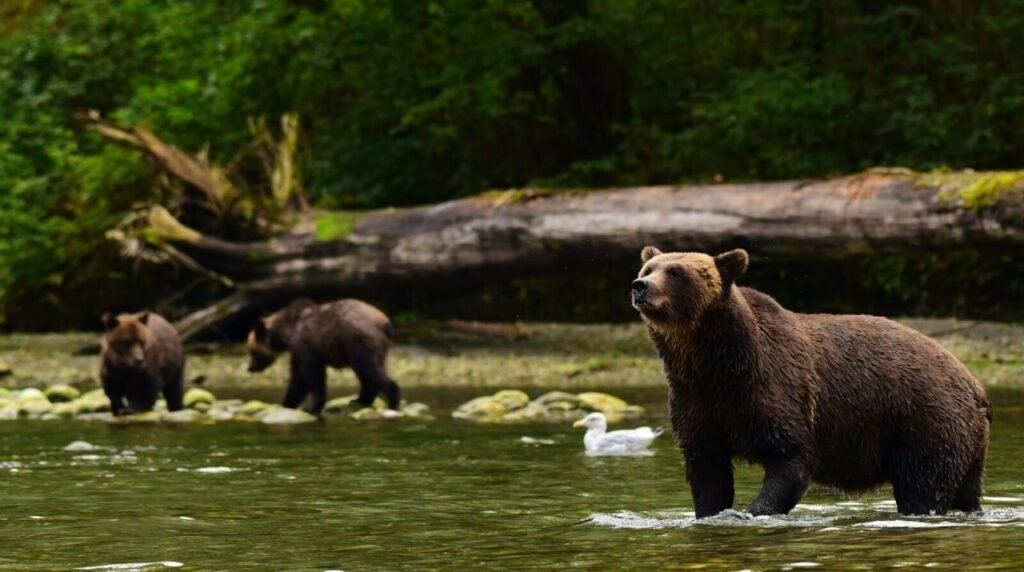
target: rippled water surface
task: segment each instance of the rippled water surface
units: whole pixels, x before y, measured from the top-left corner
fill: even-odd
[[[93,570],[260,570],[527,569],[576,567],[586,569],[764,569],[991,568],[1024,569],[1024,412],[1021,393],[998,394],[989,460],[986,512],[983,516],[899,517],[888,491],[850,499],[816,488],[789,517],[752,519],[738,512],[696,522],[676,450],[667,435],[656,442],[654,456],[594,458],[583,455],[581,435],[565,427],[531,426],[476,427],[447,421],[361,424],[333,420],[321,425],[274,429],[238,423],[190,427],[145,426],[119,427],[80,422],[0,422],[0,570]],[[751,501],[762,474],[758,468],[738,469],[737,504]]]

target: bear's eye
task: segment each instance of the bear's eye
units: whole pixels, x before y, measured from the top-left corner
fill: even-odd
[[[653,268],[649,267],[648,267],[642,270],[641,277],[646,277],[650,275],[653,271]]]
[[[681,276],[681,273],[679,269],[675,267],[671,267],[666,270],[666,274],[673,277],[677,277]]]

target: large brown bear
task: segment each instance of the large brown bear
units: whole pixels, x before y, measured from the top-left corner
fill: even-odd
[[[166,400],[168,410],[175,411],[182,409],[183,384],[185,354],[176,329],[159,315],[148,311],[135,314],[121,314],[115,317],[109,313],[104,313],[101,319],[106,331],[101,341],[101,370],[100,375],[104,391],[110,400],[112,414],[117,415],[151,410],[161,392]]]
[[[354,299],[344,299],[319,305],[307,299],[297,299],[281,311],[257,321],[248,337],[248,346],[250,355],[249,372],[260,372],[269,367],[280,353],[288,350],[291,354],[290,378],[283,402],[284,407],[297,408],[311,392],[314,398],[306,410],[318,415],[326,403],[326,367],[351,367],[360,381],[361,388],[357,400],[360,405],[370,406],[378,394],[383,394],[390,409],[397,409],[401,405],[398,385],[387,373],[385,363],[394,333],[392,323],[385,314],[370,304]]]
[[[860,315],[799,314],[786,310],[768,295],[733,284],[749,264],[747,252],[738,249],[713,257],[699,253],[663,253],[651,246],[642,250],[643,268],[632,284],[632,305],[640,312],[662,360],[667,377],[671,421],[682,453],[698,519],[732,508],[734,497],[732,462],[737,457],[765,467],[763,488],[747,510],[754,515],[789,513],[813,482],[847,491],[866,491],[887,482],[892,484],[900,514],[943,514],[949,509],[979,511],[992,407],[981,385],[954,356],[928,337],[885,318]]]

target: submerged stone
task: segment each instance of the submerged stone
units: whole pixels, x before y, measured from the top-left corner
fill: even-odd
[[[275,425],[288,425],[309,423],[318,421],[318,417],[301,410],[285,408],[270,412],[260,418],[260,422],[264,424]]]
[[[58,384],[47,387],[44,391],[45,396],[53,403],[64,403],[73,401],[79,397],[81,393],[78,389],[70,385],[64,384]]]
[[[108,422],[115,418],[109,411],[107,412],[86,412],[77,414],[74,419],[81,421],[101,421]]]
[[[184,395],[183,400],[184,406],[188,408],[195,408],[199,404],[206,404],[207,406],[212,404],[217,400],[211,392],[204,389],[194,387],[187,390]]]

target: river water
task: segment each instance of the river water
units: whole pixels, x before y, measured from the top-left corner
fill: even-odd
[[[363,423],[335,420],[310,426],[271,428],[241,422],[202,426],[110,426],[102,423],[21,421],[0,423],[0,570],[266,570],[599,569],[603,570],[674,569],[772,570],[1024,568],[1024,392],[997,392],[983,516],[899,517],[888,490],[851,499],[816,487],[790,516],[750,519],[739,513],[695,522],[677,450],[668,435],[661,437],[648,457],[589,457],[583,454],[581,434],[561,425],[473,426],[449,420]],[[737,470],[737,505],[755,496],[762,473],[753,466]],[[78,440],[93,445],[69,451],[64,448]]]

